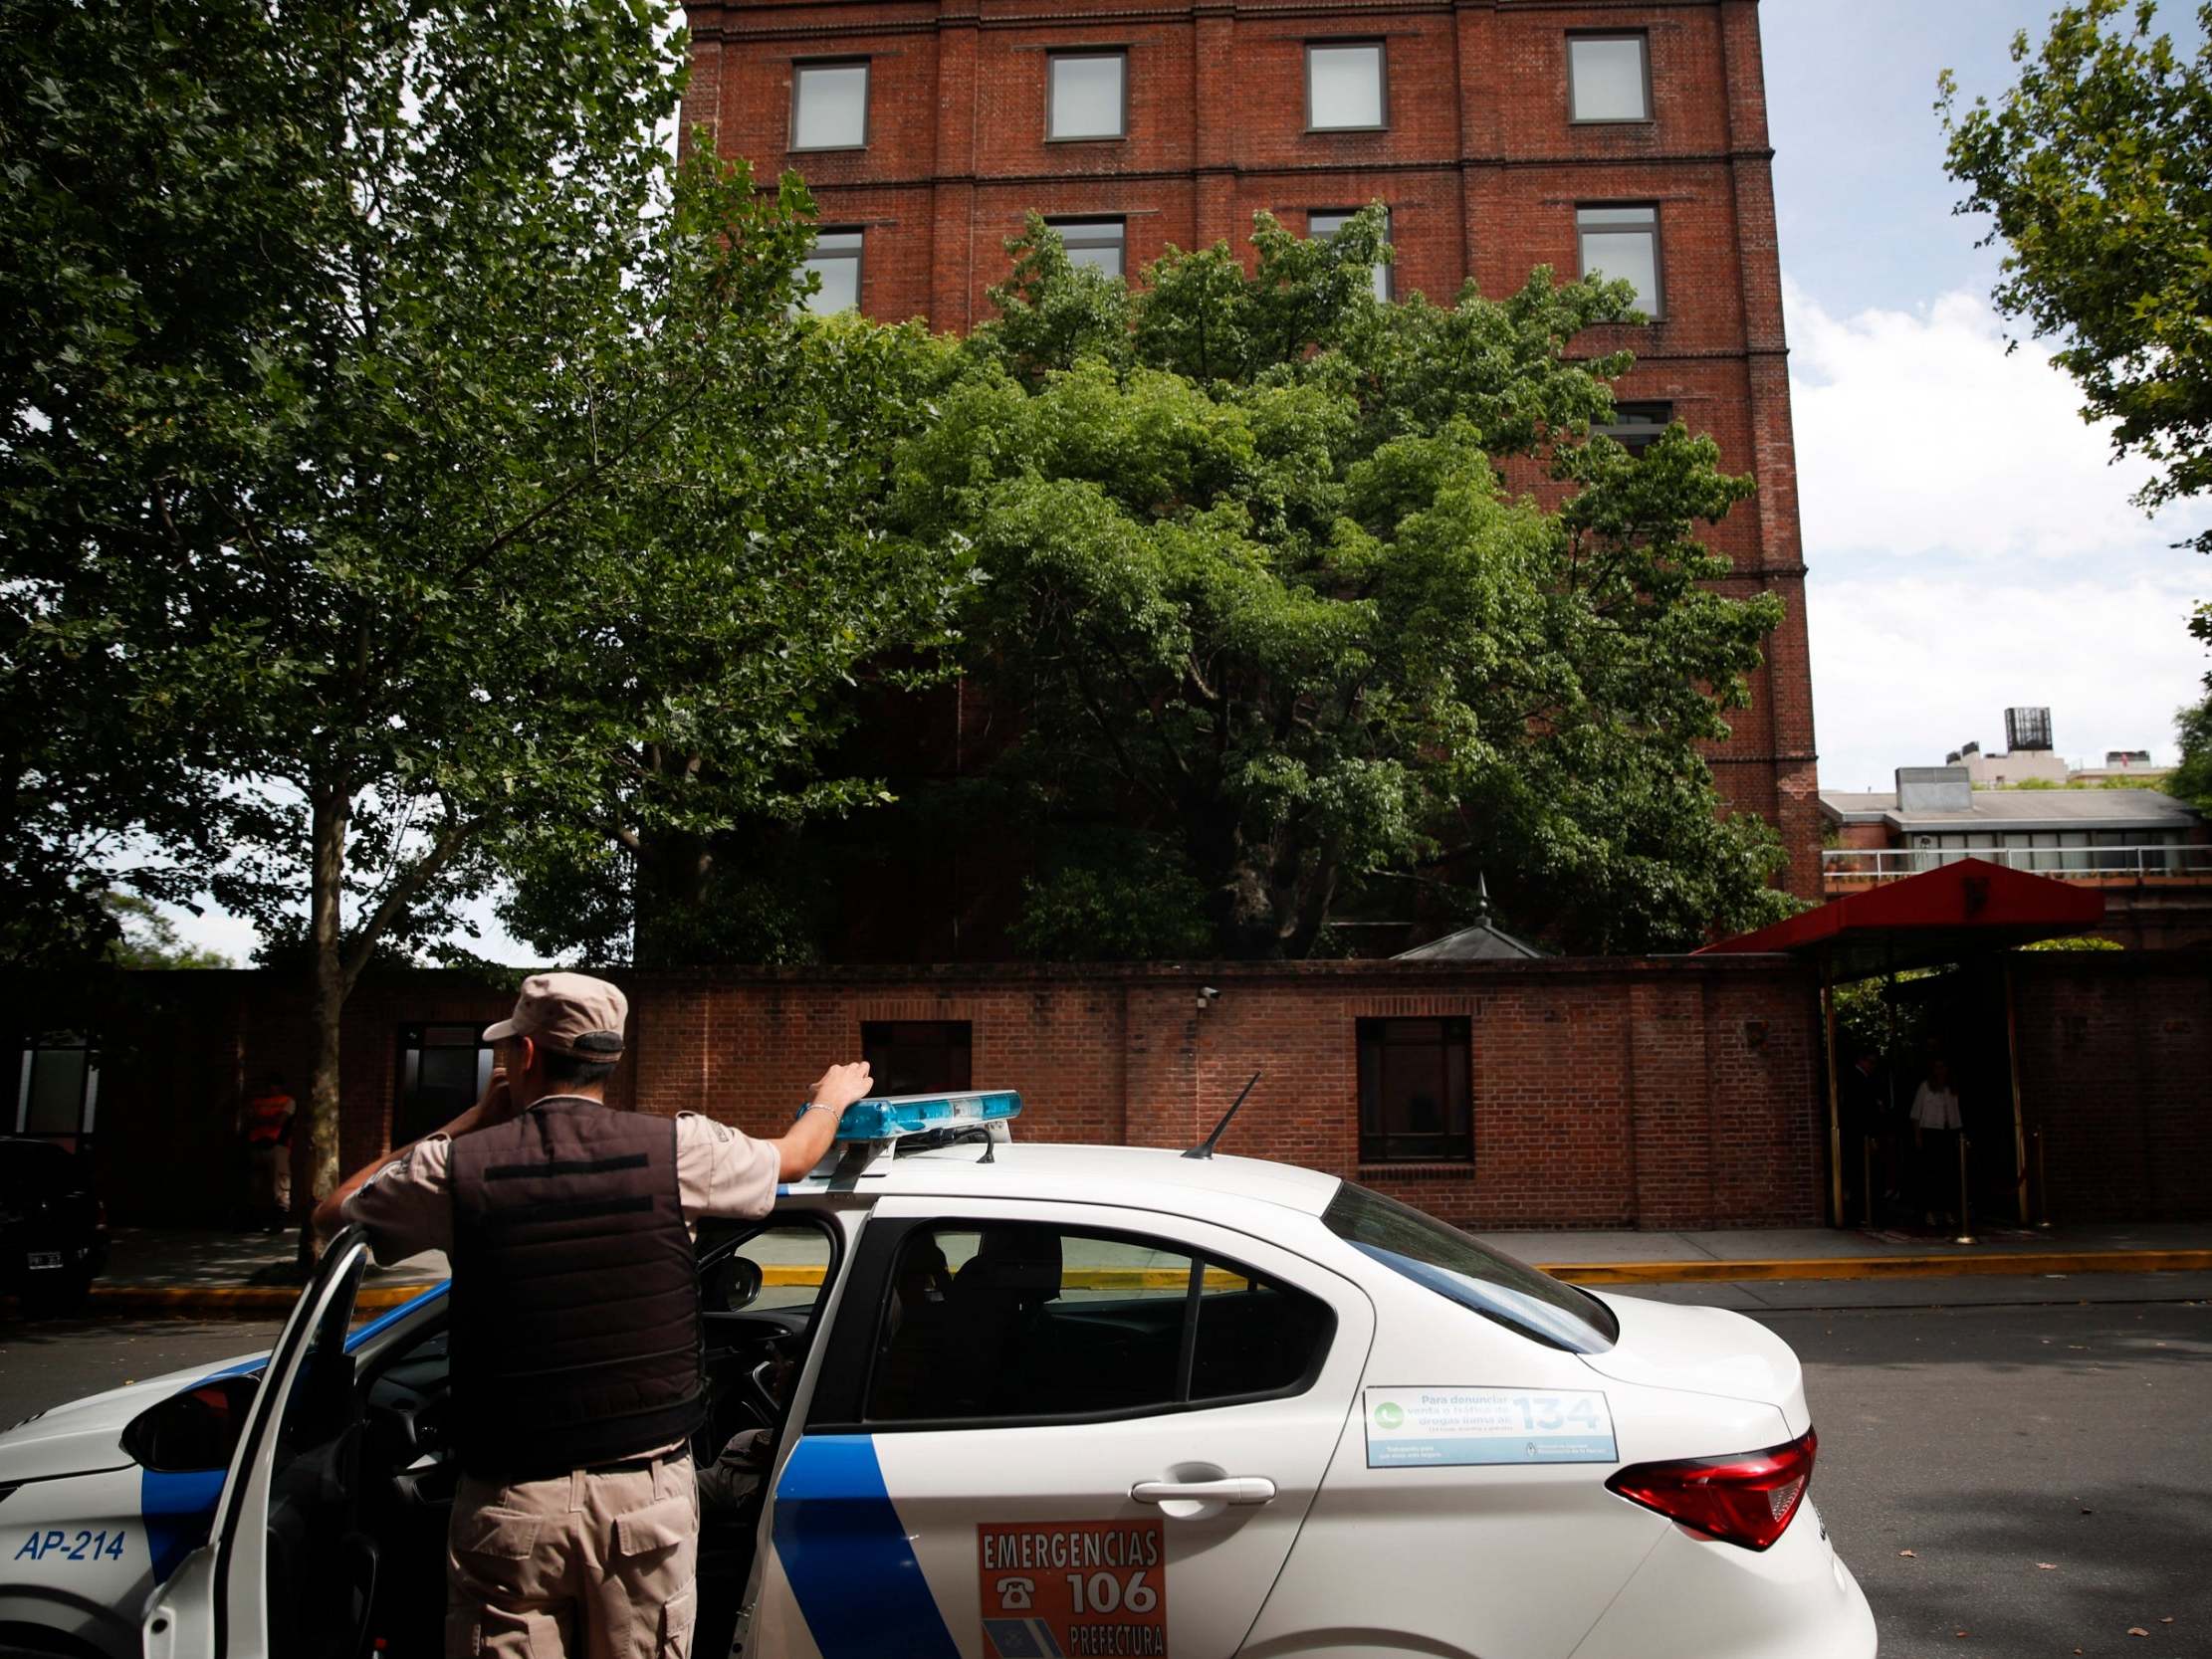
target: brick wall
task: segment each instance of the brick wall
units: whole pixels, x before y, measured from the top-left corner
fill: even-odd
[[[2212,1216],[2212,958],[2201,951],[2046,953],[2020,957],[2015,970],[2024,1125],[2043,1136],[2052,1209],[2059,1222],[2204,1219]]]
[[[1228,242],[1248,261],[1251,214],[1264,208],[1302,232],[1307,211],[1385,201],[1392,210],[1398,292],[1448,302],[1468,280],[1494,298],[1519,288],[1538,264],[1574,274],[1578,202],[1652,202],[1659,209],[1666,317],[1650,328],[1595,330],[1577,351],[1633,350],[1639,362],[1619,389],[1625,400],[1668,400],[1692,429],[1714,435],[1727,466],[1754,475],[1760,490],[1712,537],[1738,567],[1728,592],[1778,594],[1787,609],[1730,739],[1711,754],[1723,798],[1776,824],[1789,853],[1785,884],[1806,899],[1821,897],[1804,576],[1757,0],[1349,0],[1293,7],[1240,0],[1056,0],[1050,8],[960,0],[692,0],[694,74],[684,116],[726,155],[749,157],[765,180],[792,167],[806,175],[826,223],[865,231],[861,305],[870,315],[964,331],[992,312],[985,292],[1009,269],[1002,247],[1025,214],[1125,216],[1132,275],[1166,250]],[[1070,46],[1126,48],[1129,118],[1123,139],[1045,141],[1045,50]],[[1581,126],[1569,121],[1567,37],[1587,29],[1644,31],[1649,43],[1653,119]],[[1332,37],[1382,41],[1390,124],[1375,133],[1306,130],[1305,44]],[[871,66],[868,144],[851,151],[795,153],[788,148],[793,61],[865,57]]]
[[[618,975],[633,999],[631,1045],[609,1091],[615,1105],[662,1113],[700,1111],[755,1133],[777,1133],[827,1062],[857,1056],[863,1020],[969,1020],[975,1084],[1023,1092],[1021,1139],[1185,1146],[1202,1138],[1255,1069],[1264,1077],[1223,1142],[1228,1151],[1292,1161],[1370,1182],[1460,1224],[1496,1228],[1813,1225],[1824,1220],[1826,1139],[1816,989],[1808,971],[1781,957],[1729,956],[1450,964],[1378,962],[740,970]],[[2212,1218],[2212,960],[2201,952],[2015,954],[2024,1121],[2044,1134],[2054,1206],[2061,1220]],[[284,1070],[304,1097],[309,1051],[305,1004],[290,985],[263,973],[114,974],[86,985],[21,982],[9,991],[35,1026],[97,1030],[104,1057],[96,1149],[104,1193],[117,1222],[216,1224],[229,1212],[241,1180],[231,1129],[243,1088],[264,1068]],[[1356,1020],[1369,1016],[1465,1017],[1471,1034],[1472,1164],[1362,1166],[1358,1156]],[[352,1168],[389,1145],[402,1026],[504,1018],[512,994],[453,973],[423,972],[365,979],[348,1004],[344,1032],[342,1156]],[[1972,1040],[2002,1053],[2001,998],[1992,979]]]

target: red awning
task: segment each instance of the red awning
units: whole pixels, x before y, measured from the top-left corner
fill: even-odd
[[[1953,962],[1975,954],[2083,932],[2101,922],[2105,903],[2101,891],[1965,857],[1919,874],[1843,897],[1771,926],[1710,944],[1698,953],[1779,952],[1814,955],[1832,981],[1865,978],[1901,968]]]

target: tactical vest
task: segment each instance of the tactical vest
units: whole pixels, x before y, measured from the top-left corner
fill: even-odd
[[[680,1210],[674,1120],[611,1110],[577,1097],[550,1097],[507,1123],[452,1141],[454,1252],[449,1346],[453,1444],[462,1469],[475,1476],[506,1481],[546,1478],[631,1459],[689,1437],[701,1419],[704,1398],[695,1251]]]

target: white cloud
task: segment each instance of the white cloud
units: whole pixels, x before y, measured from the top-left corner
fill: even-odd
[[[2184,630],[2190,604],[2211,582],[2193,568],[2101,577],[2087,573],[2052,582],[1992,584],[1971,571],[1935,576],[1893,571],[1823,579],[1815,565],[1808,599],[1822,785],[1831,789],[1888,789],[1896,765],[1937,763],[1968,738],[1996,751],[2004,745],[2003,710],[2015,706],[2049,706],[2058,751],[2076,761],[2101,760],[2107,749],[2148,747],[2161,763],[2175,760],[2173,711],[2201,696],[2206,653]]]
[[[2142,462],[2110,463],[2107,436],[2080,420],[2076,388],[2034,341],[2007,355],[2001,326],[1982,298],[1953,292],[1915,312],[1876,310],[1838,318],[1795,286],[1786,284],[1821,782],[1830,789],[1887,788],[1896,765],[1936,763],[1966,739],[2001,748],[2005,707],[2049,706],[2062,754],[2101,761],[2107,748],[2150,747],[2161,761],[2174,759],[2173,711],[2202,696],[2208,657],[2185,630],[2191,605],[2212,592],[2212,566],[2174,544],[2195,525],[2177,514],[2151,522],[2127,499],[2149,474]]]
[[[1786,283],[1794,413],[1809,563],[1843,554],[1927,555],[1997,560],[2074,558],[2180,540],[2184,530],[2150,522],[2128,500],[2152,473],[2139,459],[2112,463],[2106,432],[2083,423],[2076,385],[2033,339],[2007,354],[2002,326],[1982,297],[1948,293],[1917,313],[1870,309],[1847,317],[1834,316],[1796,285]]]

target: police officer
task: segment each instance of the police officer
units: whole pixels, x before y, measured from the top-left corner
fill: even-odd
[[[317,1209],[317,1225],[362,1224],[380,1262],[436,1248],[451,1254],[449,1438],[461,1472],[448,1539],[448,1656],[685,1659],[691,1644],[699,1504],[688,1442],[704,1413],[701,1339],[690,1224],[700,1216],[759,1217],[771,1210],[777,1181],[799,1177],[827,1152],[841,1112],[871,1087],[866,1063],[830,1066],[789,1133],[759,1141],[692,1113],[669,1118],[606,1109],[603,1088],[622,1051],[627,1002],[615,985],[576,973],[529,977],[510,1019],[489,1029],[496,1065],[483,1099],[438,1133],[352,1175]]]

